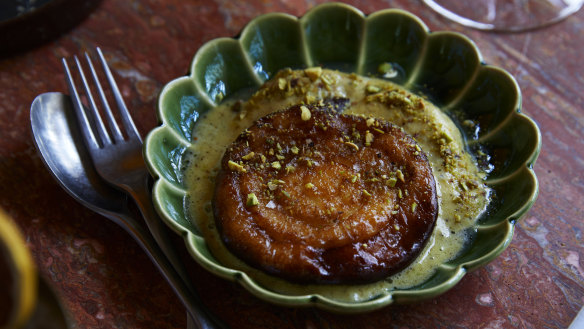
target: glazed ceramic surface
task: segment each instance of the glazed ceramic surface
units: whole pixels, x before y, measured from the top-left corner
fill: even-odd
[[[294,306],[315,306],[339,312],[360,312],[376,309],[390,304],[412,302],[437,296],[451,288],[468,272],[486,264],[502,252],[511,242],[516,222],[535,202],[539,185],[532,167],[539,153],[541,138],[537,125],[521,112],[521,94],[515,79],[503,70],[484,63],[475,44],[462,34],[447,32],[430,32],[421,20],[405,11],[389,9],[376,12],[367,16],[354,7],[336,3],[329,3],[315,7],[301,18],[279,13],[268,14],[252,20],[236,38],[219,38],[206,43],[195,55],[188,75],[169,82],[161,92],[158,105],[161,124],[148,135],[144,150],[146,162],[156,179],[153,191],[155,205],[168,225],[184,237],[187,247],[195,260],[208,270],[226,279],[237,281],[258,297],[278,304]],[[418,286],[406,290],[380,291],[374,298],[357,302],[346,302],[312,293],[308,288],[304,295],[286,295],[260,285],[246,273],[228,268],[217,261],[209,250],[201,233],[189,220],[184,205],[188,192],[182,179],[183,159],[189,151],[193,129],[200,115],[217,106],[223,100],[256,89],[280,69],[318,66],[380,77],[378,66],[389,62],[394,69],[389,79],[416,93],[424,95],[447,113],[459,125],[469,151],[481,155],[477,161],[488,173],[486,180],[495,195],[486,212],[480,217],[475,239],[459,256],[442,265],[432,277]],[[472,120],[479,125],[465,125],[465,120]]]

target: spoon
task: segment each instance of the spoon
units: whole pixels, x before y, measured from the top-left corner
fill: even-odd
[[[139,222],[133,218],[128,206],[128,196],[121,191],[114,188],[101,179],[93,167],[91,158],[83,143],[81,133],[77,126],[72,102],[70,97],[61,93],[54,92],[39,95],[32,103],[30,117],[35,144],[45,164],[63,188],[75,199],[88,208],[110,219],[125,229],[147,254],[171,286],[192,317],[188,317],[188,327],[211,329],[225,326],[209,314],[196,294],[190,291],[166,258],[148,230]]]

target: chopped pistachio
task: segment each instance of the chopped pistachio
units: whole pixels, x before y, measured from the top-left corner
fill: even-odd
[[[371,197],[371,195],[367,190],[363,190],[363,194],[364,194],[369,197]]]
[[[272,191],[276,190],[278,186],[277,183],[272,180],[273,181],[269,181],[267,184],[268,189]]]
[[[254,193],[251,193],[247,195],[246,207],[250,207],[259,205],[259,201],[257,197]]]
[[[397,179],[394,177],[390,177],[392,178],[389,178],[386,182],[387,185],[391,187],[395,187],[396,183],[397,183]]]
[[[395,215],[399,214],[399,211],[393,210],[395,211],[391,211],[391,214]]]
[[[373,128],[373,130],[381,134],[384,134],[384,131],[378,128]]]
[[[365,138],[365,144],[368,146],[370,146],[371,142],[372,142],[374,137],[372,133],[368,131],[366,131]]]
[[[398,231],[400,230],[400,226],[396,224],[394,224],[394,228],[397,232]]]
[[[366,121],[366,123],[367,127],[368,127],[374,124],[375,123],[375,119],[373,118],[368,118]]]
[[[311,118],[311,113],[309,109],[305,106],[303,105],[300,107],[301,111],[301,118],[303,121],[307,121],[308,120]]]
[[[276,154],[276,158],[279,160],[282,160],[286,158],[282,155],[278,154],[277,156]]]
[[[281,191],[284,196],[288,198],[290,198],[290,194],[284,190]]]
[[[309,182],[310,183],[305,184],[305,187],[309,189],[310,189],[314,188],[314,184],[313,184]]]
[[[255,154],[253,151],[251,152],[241,158],[244,160],[248,160],[252,159],[255,155]]]
[[[381,88],[377,86],[371,85],[367,85],[366,90],[369,93],[377,93],[381,91]]]
[[[445,132],[443,132],[441,137],[448,143],[449,143],[453,141],[453,139],[450,135]]]
[[[304,70],[304,72],[308,78],[309,77],[312,81],[314,81],[320,77],[322,73],[322,68],[320,67],[312,67]]]
[[[378,69],[379,73],[381,73],[384,78],[393,78],[397,76],[398,76],[399,72],[395,69],[391,63],[386,62],[379,65]]]
[[[396,172],[396,174],[397,178],[403,182],[405,182],[405,178],[401,170],[398,169]]]
[[[244,173],[246,172],[246,169],[241,165],[231,160],[228,161],[228,166],[230,170],[236,171]]]
[[[286,79],[282,78],[279,78],[278,81],[278,87],[280,90],[284,90],[286,88],[287,84],[287,83]]]
[[[281,169],[281,165],[279,161],[275,161],[271,163],[272,168],[277,169]]]
[[[357,175],[353,175],[351,178],[351,182],[354,183],[357,181],[358,177]]]
[[[260,154],[260,158],[262,163],[265,163],[267,159],[266,158],[263,154]]]
[[[289,174],[291,172],[295,171],[295,167],[294,167],[291,165],[287,165],[285,169],[287,174]]]
[[[359,147],[355,144],[351,142],[345,142],[344,144],[348,145],[355,149],[357,152],[359,149]]]
[[[291,149],[291,152],[294,154],[298,154],[299,152],[299,148],[295,146],[294,145]]]
[[[403,198],[403,194],[401,189],[398,189],[398,196],[400,199]]]
[[[392,64],[388,62],[383,62],[385,63],[381,63],[378,67],[378,72],[384,74],[390,72],[394,70]]]
[[[329,76],[325,75],[321,75],[321,79],[326,86],[325,87],[329,85],[333,84],[333,82]]]
[[[411,209],[412,213],[416,211],[417,205],[416,201],[415,203],[414,201],[411,206]]]
[[[225,96],[222,92],[219,92],[216,96],[216,100],[217,102],[221,102]]]

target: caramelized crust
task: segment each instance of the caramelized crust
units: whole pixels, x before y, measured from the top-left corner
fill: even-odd
[[[435,183],[431,168],[425,155],[413,139],[396,126],[370,118],[338,114],[345,100],[338,100],[320,105],[299,105],[261,118],[239,136],[225,153],[217,180],[213,204],[215,219],[222,238],[229,250],[249,264],[266,272],[295,282],[312,283],[362,283],[376,281],[402,270],[418,256],[430,235],[438,213],[438,203]]]

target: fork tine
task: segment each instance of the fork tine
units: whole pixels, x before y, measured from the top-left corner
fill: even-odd
[[[88,116],[92,116],[95,123],[95,127],[100,137],[103,144],[108,144],[112,143],[112,141],[100,115],[89,85],[86,78],[81,65],[77,56],[73,56],[78,69],[85,91],[88,100],[89,106],[89,111]]]
[[[66,78],[68,86],[76,113],[78,120],[81,121],[80,124],[84,137],[87,143],[89,148],[101,148],[103,144],[100,138],[95,135],[95,123],[90,116],[89,118],[84,110],[84,106],[82,102],[78,92],[75,86],[75,83],[68,65],[66,58],[62,58],[62,63],[66,74]]]
[[[113,76],[109,68],[101,50],[98,46],[97,48],[97,52],[101,63],[115,98],[124,125],[127,133],[130,138],[136,138],[142,143],[142,139],[125,104],[125,103]]]
[[[101,102],[104,107],[107,121],[114,138],[116,142],[125,140],[121,132],[107,100],[105,94],[98,77],[93,65],[92,61],[89,55],[85,52],[85,57],[91,73],[93,80],[98,92]]]

